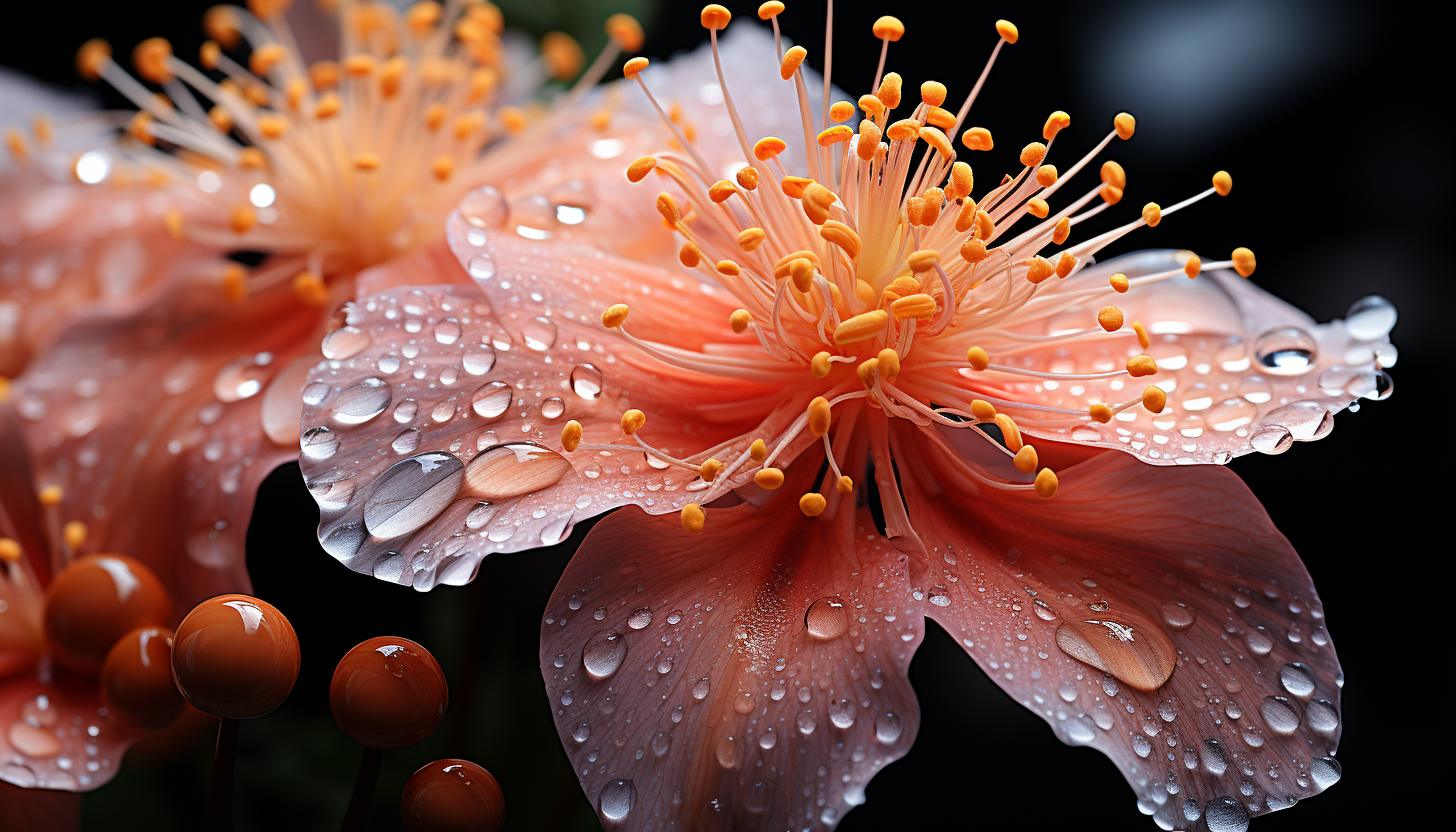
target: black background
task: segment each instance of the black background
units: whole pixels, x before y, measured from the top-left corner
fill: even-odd
[[[1139,117],[1135,141],[1112,148],[1130,174],[1129,201],[1170,203],[1205,187],[1212,171],[1225,167],[1236,177],[1231,199],[1206,201],[1118,248],[1185,247],[1214,258],[1241,244],[1258,252],[1260,284],[1324,320],[1343,315],[1351,300],[1382,293],[1400,308],[1395,396],[1339,416],[1332,436],[1275,458],[1245,457],[1233,463],[1302,555],[1319,588],[1345,672],[1341,782],[1328,793],[1254,823],[1262,832],[1340,826],[1377,811],[1414,811],[1433,797],[1410,778],[1440,765],[1439,739],[1414,730],[1447,704],[1428,699],[1440,684],[1418,598],[1444,591],[1431,571],[1450,554],[1450,542],[1423,534],[1417,499],[1450,494],[1441,474],[1444,416],[1435,341],[1451,275],[1446,256],[1451,167],[1439,111],[1449,104],[1450,75],[1435,36],[1398,4],[1244,0],[1196,5],[1116,0],[1105,2],[875,4],[838,4],[834,79],[853,96],[867,91],[879,51],[869,23],[887,10],[900,16],[909,30],[889,61],[911,86],[931,77],[947,83],[955,103],[980,70],[998,16],[1018,23],[1022,42],[1005,50],[972,114],[1011,156],[1055,108],[1069,111],[1084,145],[1096,140],[1119,109]],[[473,585],[421,594],[351,573],[315,544],[316,509],[292,464],[275,473],[263,486],[247,544],[256,593],[288,613],[303,643],[304,667],[297,689],[279,711],[243,726],[238,772],[239,828],[328,829],[341,818],[359,752],[333,725],[327,706],[327,684],[337,658],[360,639],[384,633],[416,638],[435,651],[452,683],[452,705],[445,726],[423,747],[388,755],[369,828],[399,829],[396,795],[411,770],[438,756],[466,756],[494,771],[508,798],[507,829],[591,829],[596,822],[558,745],[537,666],[539,619],[551,589],[590,523],[557,548],[487,559]],[[1084,829],[1151,829],[1120,774],[1095,750],[1066,748],[1032,715],[1003,694],[933,625],[910,668],[924,717],[913,751],[871,781],[867,804],[846,816],[841,830],[1021,823]],[[87,2],[25,4],[29,20],[0,25],[0,62],[59,85],[82,87],[71,67],[75,46],[94,34],[109,38],[123,57],[142,37],[165,34],[183,56],[196,55],[203,2]],[[211,725],[186,720],[132,752],[118,779],[83,802],[84,829],[193,829],[203,823]],[[573,31],[594,55],[605,14],[624,9],[641,14],[649,34],[645,55],[665,56],[703,41],[695,3],[536,0],[504,4],[508,25]],[[799,0],[780,21],[818,67],[825,21],[818,3]],[[729,3],[740,25],[752,25],[754,3]]]

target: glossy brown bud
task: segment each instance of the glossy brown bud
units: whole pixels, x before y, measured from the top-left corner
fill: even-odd
[[[330,685],[330,705],[336,721],[344,732],[361,745],[381,749],[401,749],[417,745],[430,735],[444,716],[448,702],[448,689],[443,671],[430,653],[420,645],[408,639],[393,637],[378,637],[363,642],[349,651],[338,664]]]
[[[119,554],[98,554],[79,558],[58,575],[47,589],[45,598],[44,627],[48,644],[57,661],[70,670],[91,675],[98,674],[112,646],[126,633],[139,627],[166,625],[170,621],[171,603],[167,591],[155,574],[139,561]]]
[[[174,679],[184,698],[197,709],[221,718],[242,719],[262,716],[280,705],[296,683],[300,665],[300,652],[297,637],[291,623],[272,605],[253,597],[235,594],[215,597],[198,605],[183,619],[175,634],[171,665]]]
[[[182,708],[184,702],[173,680],[170,661],[173,637],[173,630],[159,627],[143,627],[128,632],[117,641],[108,654],[101,670],[101,698],[111,717],[119,723],[135,728],[158,730],[171,724]]]
[[[443,759],[423,766],[407,782],[401,798],[401,809],[405,827],[411,832],[495,832],[502,824],[504,813],[504,796],[498,784],[491,774],[477,764],[462,759]]]

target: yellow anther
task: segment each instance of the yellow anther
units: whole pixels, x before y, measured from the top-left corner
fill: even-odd
[[[1212,177],[1212,184],[1217,194],[1221,196],[1226,196],[1231,192],[1232,184],[1231,176],[1225,171],[1219,171]]]
[[[14,563],[19,561],[22,555],[22,551],[18,542],[11,538],[0,538],[0,562],[7,563]]]
[[[442,9],[439,3],[434,0],[423,0],[412,5],[406,10],[405,17],[406,23],[411,30],[418,34],[426,34],[440,21],[442,13]]]
[[[708,458],[699,468],[699,473],[702,479],[706,482],[713,482],[724,467],[722,462],[714,458]]]
[[[855,298],[864,306],[874,306],[877,302],[877,298],[874,287],[867,281],[862,278],[856,278],[854,289]]]
[[[826,498],[821,494],[817,492],[809,492],[801,496],[798,505],[803,514],[810,517],[814,517],[820,514],[825,510],[827,503]]]
[[[603,326],[609,329],[614,329],[622,325],[629,315],[629,309],[628,305],[621,303],[617,303],[610,306],[602,313],[601,320]]]
[[[1113,417],[1113,413],[1109,406],[1105,404],[1100,403],[1092,405],[1089,409],[1089,417],[1100,423],[1109,423]]]
[[[738,246],[745,252],[751,252],[757,249],[766,239],[766,234],[763,229],[756,227],[751,227],[740,232],[737,237]]]
[[[1236,272],[1243,277],[1249,277],[1254,273],[1256,266],[1256,262],[1254,254],[1251,250],[1245,247],[1238,247],[1232,253],[1231,258]]]
[[[1156,414],[1162,412],[1166,405],[1166,393],[1160,388],[1156,386],[1149,386],[1144,389],[1142,396],[1142,402],[1144,407],[1151,413]]]
[[[921,292],[920,280],[906,274],[896,278],[883,289],[883,296],[891,302],[905,296]]]
[[[449,180],[453,172],[454,164],[454,159],[450,155],[441,155],[436,157],[432,164],[432,171],[436,179],[442,182]]]
[[[568,452],[572,452],[576,450],[580,443],[583,437],[583,426],[576,420],[570,420],[563,426],[560,437],[563,448]]]
[[[863,161],[870,161],[874,156],[878,147],[881,136],[881,130],[872,120],[866,119],[860,122],[858,131],[859,137],[856,146],[856,153]]]
[[[699,263],[701,259],[701,254],[698,248],[692,242],[685,242],[679,252],[679,259],[682,264],[689,268],[695,268]]]
[[[812,374],[817,378],[821,379],[826,377],[832,369],[831,354],[826,351],[820,351],[813,356],[810,363]]]
[[[175,77],[168,65],[168,60],[173,56],[172,47],[165,38],[154,37],[142,41],[134,49],[132,59],[138,74],[146,80],[161,84],[172,81]]]
[[[629,436],[636,434],[645,424],[646,419],[645,414],[640,410],[632,409],[624,412],[620,420],[620,426],[623,432]]]
[[[671,224],[675,224],[679,222],[682,216],[681,211],[675,199],[669,194],[665,192],[659,194],[656,200],[656,208],[663,217],[665,221]]]
[[[847,344],[866,340],[875,337],[884,330],[889,320],[889,313],[882,309],[876,309],[852,317],[840,323],[835,332],[834,339],[837,344]]]
[[[766,161],[777,156],[787,148],[787,144],[782,139],[770,136],[758,140],[754,146],[754,156],[761,161]]]
[[[922,197],[911,196],[906,199],[906,216],[908,221],[911,226],[923,226],[929,224],[925,217],[926,211],[926,200]]]
[[[857,102],[859,109],[866,113],[869,118],[876,118],[885,111],[884,105],[875,94],[865,94],[860,97]]]
[[[985,370],[989,366],[990,358],[985,349],[979,346],[971,346],[967,352],[967,361],[974,370],[981,371]]]
[[[638,20],[630,14],[618,13],[608,17],[605,23],[605,31],[609,38],[621,49],[626,52],[636,52],[642,48],[644,40],[643,30]]]
[[[37,499],[42,506],[53,507],[59,504],[64,497],[64,491],[60,486],[54,485],[43,487],[37,494]]]
[[[807,217],[816,225],[822,225],[831,217],[830,210],[837,197],[833,192],[823,186],[811,181],[804,189],[801,197],[802,201],[802,207]]]
[[[911,253],[906,260],[913,273],[921,273],[932,270],[939,262],[939,254],[936,250],[922,249]]]
[[[867,389],[874,387],[877,382],[876,378],[879,374],[879,365],[878,358],[870,358],[860,363],[856,370],[858,378]]]
[[[741,267],[735,262],[731,260],[725,259],[718,261],[715,265],[716,271],[726,276],[737,276],[741,274]]]
[[[853,492],[853,482],[852,478],[846,475],[841,475],[836,482],[836,491],[841,494],[846,495]]]
[[[1057,182],[1058,172],[1054,165],[1046,164],[1039,167],[1036,174],[1037,184],[1044,188],[1049,187]]]
[[[726,180],[719,180],[709,187],[708,192],[710,200],[716,203],[721,203],[725,201],[736,192],[734,183]]]
[[[330,118],[338,114],[341,109],[341,100],[335,93],[327,93],[319,98],[315,108],[314,117],[321,120]]]
[[[1126,175],[1124,170],[1120,164],[1114,161],[1109,160],[1103,163],[1100,171],[1101,181],[1106,184],[1125,189],[1126,185]]]
[[[839,101],[830,106],[830,115],[831,119],[837,122],[843,122],[848,120],[854,115],[855,109],[854,105],[846,101]]]
[[[979,399],[971,401],[971,414],[978,420],[984,422],[993,421],[996,414],[994,407],[990,403]]]
[[[279,138],[286,132],[288,124],[287,120],[280,116],[272,115],[260,116],[257,120],[258,131],[265,137],[270,138]]]
[[[377,65],[377,60],[374,56],[366,54],[356,54],[345,58],[342,65],[344,72],[352,77],[361,78],[372,75]]]
[[[362,152],[355,155],[354,160],[354,167],[361,171],[373,171],[378,169],[382,164],[382,160],[380,156],[374,153]]]
[[[1114,306],[1107,306],[1100,310],[1097,316],[1097,320],[1104,330],[1111,332],[1115,331],[1122,327],[1124,320],[1124,316],[1120,309]]]
[[[750,456],[753,461],[758,462],[762,462],[766,457],[768,452],[764,440],[760,439],[755,439],[750,447]]]
[[[1040,142],[1033,142],[1026,145],[1022,150],[1019,157],[1021,164],[1025,166],[1030,167],[1038,165],[1045,157],[1047,150],[1046,146]]]
[[[155,120],[151,114],[145,111],[138,111],[132,117],[128,125],[127,131],[134,139],[153,146],[157,140],[151,131],[151,127]],[[13,137],[16,141],[20,140],[19,130],[12,130]],[[14,145],[12,141],[12,150]]]
[[[775,17],[784,11],[785,7],[783,3],[778,0],[769,0],[769,2],[765,2],[760,5],[758,11],[758,16],[763,20],[769,20]]]
[[[1060,257],[1056,266],[1056,273],[1059,278],[1066,278],[1075,269],[1078,262],[1077,258],[1069,253],[1063,252]]]
[[[321,91],[334,88],[338,85],[340,74],[340,67],[337,62],[330,60],[321,60],[311,65],[308,70],[310,82],[315,89]]]
[[[831,424],[831,408],[829,402],[824,397],[820,396],[812,400],[807,408],[808,427],[812,435],[817,438],[824,435],[828,430]]]
[[[1049,142],[1056,136],[1059,131],[1070,125],[1070,116],[1066,112],[1058,110],[1052,113],[1048,118],[1044,126],[1043,133],[1044,139]]]
[[[247,0],[246,6],[250,12],[261,20],[269,20],[287,12],[293,0]]]
[[[170,236],[174,239],[181,240],[184,235],[184,223],[182,213],[176,209],[169,209],[164,215],[164,224]]]
[[[282,45],[275,43],[269,43],[258,47],[252,53],[249,60],[249,68],[256,75],[260,77],[266,76],[272,69],[282,63],[287,54]]]
[[[962,233],[972,228],[978,221],[978,206],[972,198],[965,197],[959,209],[955,223],[955,229],[958,233]]]
[[[380,77],[381,94],[387,99],[393,98],[399,91],[410,68],[409,59],[401,55],[397,55],[386,61],[381,68]],[[296,91],[300,99],[304,91],[304,85],[301,79],[292,79],[289,83],[289,95],[292,102]]]
[[[818,255],[811,251],[805,250],[800,250],[784,256],[777,261],[773,271],[775,279],[780,280],[788,278],[794,261],[798,259],[807,259],[817,270],[819,263]]]
[[[906,118],[895,122],[888,127],[885,134],[891,141],[913,141],[919,137],[921,126],[920,122],[913,118]]]
[[[1133,116],[1124,112],[1117,115],[1114,120],[1114,127],[1116,132],[1120,139],[1126,140],[1131,138],[1135,130],[1135,120]]]
[[[759,179],[758,172],[754,167],[746,166],[736,172],[735,178],[739,185],[749,192],[757,189]]]
[[[788,277],[800,292],[807,292],[812,285],[815,270],[813,262],[805,258],[797,258],[789,262]]]
[[[229,220],[230,228],[236,233],[240,234],[245,233],[252,229],[256,223],[256,215],[252,208],[245,206],[239,206],[232,211]]]
[[[1026,275],[1026,279],[1033,284],[1038,284],[1056,273],[1056,269],[1050,261],[1038,255],[1031,258]]]
[[[199,50],[199,63],[202,68],[209,70],[215,69],[218,60],[221,56],[221,48],[217,42],[210,40],[203,43]]]
[[[731,313],[729,320],[730,325],[734,332],[740,334],[744,332],[753,321],[752,315],[748,310],[740,308]]]
[[[999,35],[1009,44],[1014,44],[1018,41],[1019,33],[1017,27],[1009,21],[1003,19],[996,22],[996,29]]]
[[[1202,265],[1201,260],[1198,256],[1194,255],[1188,258],[1184,265],[1184,273],[1191,279],[1196,278],[1201,272]]]
[[[990,151],[994,145],[991,133],[988,129],[981,127],[972,127],[963,132],[961,138],[962,143],[970,150]]]
[[[900,371],[900,355],[894,348],[886,347],[880,351],[876,358],[881,375],[887,380],[892,382],[897,378]]]
[[[848,125],[836,124],[820,132],[816,138],[818,146],[828,148],[835,144],[848,142],[853,135],[853,131]]]
[[[216,5],[209,8],[204,14],[202,22],[202,28],[208,37],[218,42],[224,48],[230,49],[237,45],[240,38],[240,19],[237,14],[237,7],[230,5]]]
[[[320,276],[310,271],[304,270],[295,275],[292,282],[292,289],[295,296],[301,303],[310,306],[323,306],[327,304],[330,297],[328,288]]]
[[[828,220],[819,230],[820,237],[839,247],[852,259],[858,256],[861,249],[861,241],[859,235],[845,224],[835,220]]]
[[[985,259],[989,254],[988,250],[984,241],[976,237],[967,237],[960,247],[960,254],[963,259],[972,264],[978,263]]]
[[[1027,212],[1035,217],[1045,219],[1049,214],[1049,206],[1045,200],[1039,197],[1028,200],[1027,205]]]
[[[425,125],[428,130],[433,131],[437,130],[442,126],[448,115],[448,109],[445,104],[437,102],[427,107],[425,113]]]
[[[1129,359],[1126,366],[1127,372],[1134,377],[1142,377],[1156,374],[1158,370],[1156,363],[1151,356],[1144,354],[1140,354]]]
[[[627,177],[630,182],[635,183],[640,182],[644,177],[656,167],[657,161],[655,157],[651,156],[641,156],[630,164],[627,169]]]
[[[700,21],[702,26],[711,30],[722,30],[728,25],[731,19],[731,14],[724,6],[717,4],[708,4],[701,10]]]
[[[12,156],[18,161],[23,161],[29,157],[30,152],[23,135],[18,128],[11,128],[6,131],[5,139],[7,147]]]
[[[684,506],[680,513],[680,520],[682,528],[691,535],[701,533],[705,523],[705,514],[702,508],[696,504],[689,503]]]
[[[1123,188],[1109,184],[1103,184],[1099,190],[1099,195],[1108,205],[1115,205],[1123,198]]]
[[[932,317],[937,310],[937,302],[933,296],[923,293],[918,293],[903,297],[893,302],[890,307],[891,312],[897,320],[915,319],[920,320]]]
[[[1143,349],[1147,349],[1150,345],[1150,336],[1144,325],[1140,322],[1133,322],[1132,326],[1140,345]]]
[[[1031,473],[1036,469],[1039,463],[1038,455],[1034,447],[1030,445],[1024,445],[1014,456],[1013,462],[1016,468],[1024,473]]]
[[[63,540],[70,549],[75,550],[84,544],[88,535],[88,526],[82,521],[70,521],[65,523],[62,529]]]
[[[951,199],[959,199],[968,197],[974,185],[974,179],[971,167],[963,161],[957,161],[952,166],[950,178],[950,186],[946,196]]]
[[[892,72],[885,75],[877,92],[876,96],[885,108],[892,110],[898,106],[901,100],[902,92],[902,78],[896,73]]]
[[[505,131],[510,135],[518,135],[529,126],[530,121],[526,111],[518,107],[508,106],[500,108],[498,116]]]
[[[947,94],[947,90],[944,84],[934,81],[926,81],[921,84],[920,90],[922,102],[931,107],[938,107],[943,104],[946,99]]]
[[[628,79],[634,79],[644,70],[649,66],[649,59],[640,56],[632,58],[625,62],[623,69],[624,77]]]
[[[927,125],[918,129],[918,137],[923,139],[943,157],[948,160],[953,158],[955,154],[950,140],[938,127]]]
[[[769,467],[760,469],[755,475],[754,478],[755,483],[761,487],[770,490],[779,488],[784,483],[784,475],[781,469]]]
[[[1037,495],[1045,499],[1051,499],[1055,494],[1059,484],[1055,473],[1049,468],[1043,468],[1038,474],[1034,482],[1034,490]]]
[[[795,45],[786,51],[781,61],[781,79],[787,80],[793,77],[807,55],[807,50],[802,46]]]
[[[925,114],[926,123],[943,131],[948,131],[954,129],[956,122],[955,115],[949,111],[941,107],[936,106],[934,107],[928,107]]]
[[[1127,292],[1129,287],[1129,281],[1126,275],[1121,273],[1116,273],[1110,277],[1109,282],[1114,291],[1121,293]]]
[[[234,264],[227,267],[221,279],[221,287],[225,299],[233,303],[239,303],[246,299],[248,292],[246,271],[242,266]]]
[[[905,33],[905,27],[899,19],[893,16],[886,15],[878,18],[872,26],[872,32],[876,38],[893,42],[899,41]]]
[[[1001,431],[1003,440],[1009,450],[1016,454],[1023,447],[1023,443],[1019,427],[1009,415],[1002,413],[998,413],[993,417],[993,421]]]
[[[1143,220],[1149,228],[1156,227],[1161,220],[1161,208],[1155,203],[1149,202],[1143,208],[1141,214]]]
[[[1066,241],[1070,234],[1071,227],[1070,218],[1064,216],[1056,225],[1053,230],[1052,241],[1055,245],[1060,245]]]

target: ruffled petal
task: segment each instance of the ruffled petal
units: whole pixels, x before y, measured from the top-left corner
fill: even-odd
[[[1097,747],[1117,764],[1137,795],[1139,808],[1165,828],[1243,829],[1249,816],[1287,807],[1332,785],[1341,772],[1333,757],[1340,734],[1339,702],[1343,676],[1326,628],[1323,608],[1302,562],[1237,476],[1224,469],[1166,469],[1144,465],[1122,454],[1104,454],[1062,472],[1060,491],[1049,501],[1024,492],[980,490],[939,466],[925,441],[899,434],[905,461],[916,449],[924,451],[903,481],[910,514],[928,550],[923,578],[928,610],[1004,690],[1046,720],[1064,743]]]
[[[300,305],[286,286],[234,305],[224,301],[216,290],[183,291],[136,314],[91,317],[73,326],[14,383],[13,396],[34,462],[38,487],[59,485],[65,496],[56,510],[58,522],[82,521],[90,528],[84,551],[119,551],[147,563],[169,587],[179,615],[204,598],[249,587],[244,560],[244,538],[258,484],[274,467],[297,456],[298,395],[304,370],[318,360],[313,348],[326,315],[318,308]]]
[[[632,346],[622,350],[603,329],[565,317],[530,317],[513,307],[506,318],[518,324],[513,334],[500,327],[474,286],[393,290],[349,305],[345,325],[324,339],[326,361],[313,370],[305,394],[302,472],[322,511],[320,538],[326,550],[356,570],[423,589],[470,581],[483,555],[559,543],[576,521],[629,502],[655,513],[678,510],[706,487],[695,470],[671,466],[632,447],[619,429],[622,412],[635,407],[650,414],[646,435],[658,449],[684,456],[730,442],[741,451],[751,440],[746,433],[772,415],[781,422],[799,415],[778,413],[762,385],[703,376],[644,358]],[[569,419],[584,425],[584,443],[618,443],[623,450],[582,448],[566,454],[560,432]]]
[[[1023,431],[1034,436],[1126,451],[1154,464],[1222,463],[1251,452],[1282,454],[1295,442],[1317,440],[1331,433],[1334,415],[1362,399],[1384,399],[1393,387],[1382,368],[1395,362],[1387,334],[1395,322],[1395,309],[1381,298],[1357,303],[1348,319],[1321,324],[1231,271],[1216,270],[1190,280],[1180,275],[1111,298],[1105,293],[1047,318],[1041,333],[1063,332],[1096,326],[1098,308],[1112,302],[1122,310],[1126,323],[1116,335],[1054,348],[1028,350],[1005,358],[1007,365],[1039,371],[1088,373],[1120,370],[1130,358],[1143,352],[1156,360],[1158,372],[1150,377],[1052,382],[1037,379],[1006,385],[1010,398],[1086,413],[1092,404],[1138,401],[1147,385],[1154,385],[1166,392],[1167,406],[1155,415],[1139,403],[1119,412],[1106,425],[1082,419],[1016,417]],[[1082,287],[1104,287],[1109,276],[1120,271],[1130,278],[1181,269],[1177,252],[1149,251],[1115,259],[1070,277],[1062,290],[1070,294]],[[1150,334],[1151,346],[1142,349],[1130,327],[1140,321]]]
[[[907,751],[918,729],[919,708],[907,676],[908,664],[923,635],[920,605],[909,597],[905,558],[877,533],[867,509],[810,519],[800,514],[786,487],[770,505],[712,511],[704,534],[691,536],[674,522],[626,509],[603,520],[589,534],[555,590],[544,618],[541,653],[543,673],[559,734],[589,800],[610,829],[832,829],[849,809],[863,801],[865,784],[878,770]]]
[[[104,785],[118,772],[122,756],[137,736],[110,720],[101,706],[96,680],[62,673],[54,684],[44,683],[31,674],[0,680],[0,780],[20,787],[86,792]],[[49,826],[28,827],[24,825],[5,829],[49,829]]]

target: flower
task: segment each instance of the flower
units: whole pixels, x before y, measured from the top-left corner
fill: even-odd
[[[855,103],[836,102],[826,79],[817,132],[799,47],[783,50],[773,1],[758,12],[774,26],[774,46],[746,36],[742,52],[716,44],[731,15],[717,4],[702,10],[720,89],[702,100],[703,141],[669,117],[677,147],[630,163],[629,181],[660,173],[668,185],[654,206],[683,243],[680,265],[620,250],[652,248],[630,202],[567,233],[525,236],[477,194],[449,219],[449,243],[475,285],[394,288],[347,308],[348,352],[312,370],[304,424],[321,448],[301,465],[322,510],[322,545],[353,569],[420,589],[471,580],[485,555],[561,542],[576,521],[628,504],[593,527],[563,575],[542,619],[542,672],[564,748],[601,819],[631,828],[834,827],[878,770],[910,747],[920,720],[906,670],[930,618],[949,631],[1005,691],[1043,717],[1065,743],[1098,747],[1114,761],[1160,826],[1242,828],[1250,815],[1286,807],[1335,783],[1341,677],[1319,599],[1299,558],[1235,474],[1211,464],[1328,435],[1334,412],[1388,392],[1394,308],[1378,297],[1357,302],[1347,319],[1320,325],[1247,281],[1255,260],[1246,249],[1207,264],[1190,252],[1152,251],[1094,264],[1091,256],[1114,239],[1233,186],[1223,171],[1193,201],[1143,207],[1135,220],[1103,236],[1072,243],[1070,227],[1120,201],[1126,172],[1104,164],[1099,185],[1066,202],[1048,199],[1135,121],[1124,113],[1090,154],[1059,172],[1048,156],[1071,118],[1056,112],[1021,154],[1022,169],[979,196],[952,140],[990,152],[992,136],[964,120],[977,89],[953,112],[944,85],[928,81],[907,118],[894,119],[904,83],[891,72]],[[799,102],[805,150],[796,163],[787,140],[751,137],[742,120],[772,99],[751,70],[781,64],[780,94]],[[687,97],[699,88],[633,60],[627,77]],[[887,16],[872,27],[887,49],[905,30]],[[591,228],[635,228],[637,237],[592,242]],[[1019,34],[1002,20],[991,61]]]
[[[359,288],[377,291],[361,273],[389,261],[411,276],[458,268],[443,241],[443,218],[468,190],[491,181],[503,200],[551,188],[554,201],[517,205],[517,212],[573,209],[589,196],[571,187],[592,166],[620,164],[588,151],[604,142],[639,151],[641,124],[592,88],[621,51],[640,45],[641,28],[625,14],[608,18],[609,46],[584,70],[579,48],[561,32],[546,37],[537,60],[513,63],[504,56],[499,9],[485,2],[442,5],[426,0],[399,12],[391,3],[368,2],[339,5],[338,58],[307,62],[322,32],[310,12],[277,0],[253,0],[247,7],[215,6],[202,20],[209,37],[195,67],[175,57],[164,39],[144,40],[131,55],[140,81],[123,69],[104,40],[89,40],[76,55],[80,74],[109,83],[139,109],[122,117],[84,111],[36,119],[30,132],[9,131],[12,162],[0,177],[0,224],[7,236],[4,269],[25,279],[0,281],[0,397],[19,414],[41,486],[62,486],[59,522],[81,521],[118,551],[143,552],[230,576],[216,591],[247,590],[242,548],[257,486],[273,468],[299,456],[303,381],[309,368],[343,348],[333,315]],[[532,97],[552,79],[578,80],[559,96]]]

